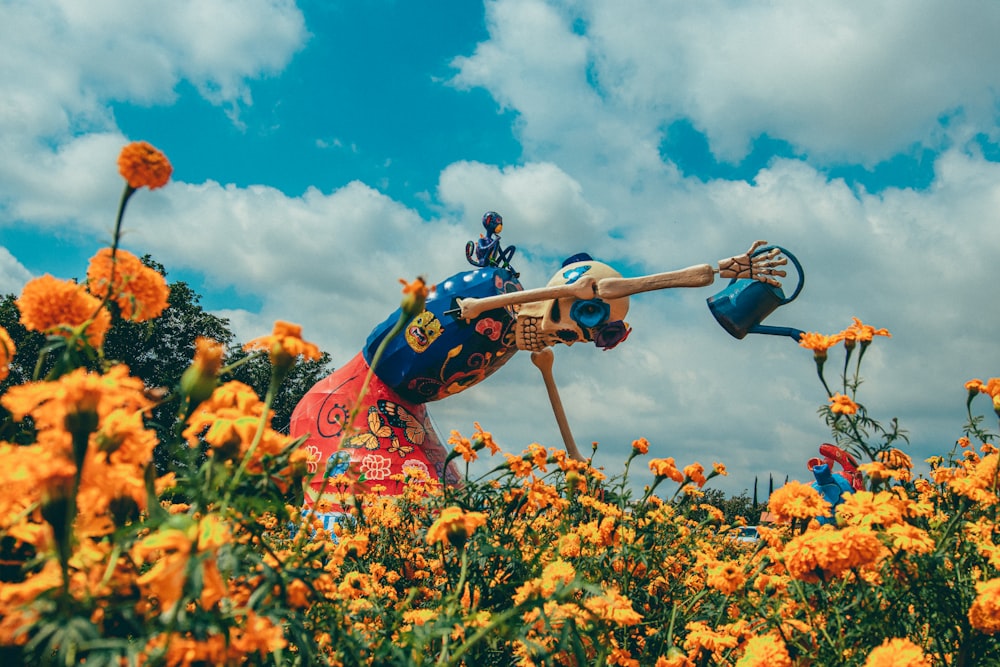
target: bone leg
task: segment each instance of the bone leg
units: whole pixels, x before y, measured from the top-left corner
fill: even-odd
[[[534,364],[541,372],[552,408],[567,452],[572,459],[580,461],[586,460],[580,453],[573,438],[557,389],[552,372],[554,353],[550,347],[531,353],[531,359]]]

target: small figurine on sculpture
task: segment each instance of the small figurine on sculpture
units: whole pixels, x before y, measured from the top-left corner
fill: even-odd
[[[467,259],[475,268],[452,276],[435,285],[422,310],[406,324],[402,335],[387,340],[351,424],[346,424],[356,405],[375,353],[401,317],[398,309],[372,331],[365,346],[353,359],[316,384],[297,405],[290,422],[291,436],[308,436],[303,445],[313,456],[316,474],[307,490],[307,504],[319,501],[325,469],[341,464],[341,457],[349,457],[369,485],[378,485],[384,495],[401,494],[408,475],[424,474],[454,484],[459,478],[454,465],[446,465],[447,453],[428,418],[424,404],[462,392],[491,376],[521,350],[530,352],[534,364],[539,368],[568,454],[574,459],[584,460],[573,439],[552,374],[553,345],[589,342],[606,351],[625,341],[631,329],[625,321],[631,294],[662,289],[710,286],[718,275],[732,280],[724,303],[709,304],[719,321],[738,319],[739,339],[747,331],[797,336],[798,330],[762,330],[758,323],[777,306],[787,302],[776,278],[784,277],[787,252],[758,240],[744,253],[716,263],[627,279],[610,266],[581,253],[567,259],[545,287],[524,290],[511,263],[515,247],[502,249],[498,241],[503,219],[492,211],[482,218],[487,233],[474,248],[467,246]],[[759,294],[745,289],[747,282],[765,288]]]
[[[494,267],[511,268],[510,262],[515,252],[514,246],[503,249],[499,242],[503,224],[502,217],[497,212],[489,211],[482,217],[482,224],[486,232],[476,241],[469,241],[466,246],[466,257],[470,264],[479,267]]]
[[[857,461],[851,454],[836,446],[828,443],[823,443],[818,449],[823,458],[815,457],[808,461],[808,466],[815,479],[811,486],[822,495],[831,505],[831,511],[829,516],[820,516],[816,519],[821,524],[835,523],[835,517],[836,507],[843,502],[846,496],[864,488],[863,482]],[[840,472],[834,472],[834,463],[839,463],[842,469]]]

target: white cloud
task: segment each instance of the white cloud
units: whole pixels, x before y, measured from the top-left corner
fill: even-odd
[[[82,3],[71,0],[45,0],[0,4],[0,40],[4,45],[5,66],[0,77],[0,87],[6,92],[0,107],[0,124],[8,141],[15,132],[28,137],[61,136],[64,132],[96,126],[107,129],[114,124],[105,102],[113,100],[153,104],[171,100],[176,85],[184,78],[194,84],[205,98],[217,104],[238,104],[250,101],[247,79],[281,70],[306,39],[303,15],[290,0],[183,0],[167,3],[137,3],[126,0],[96,0]]]
[[[0,295],[13,294],[18,294],[26,282],[31,279],[30,273],[5,247],[0,247]]]
[[[579,140],[595,142],[631,133],[635,155],[648,160],[648,142],[666,122],[685,117],[708,134],[714,153],[735,162],[748,151],[750,140],[763,133],[786,141],[823,160],[874,163],[919,143],[937,146],[939,118],[959,113],[958,124],[991,125],[996,116],[996,74],[987,64],[1000,60],[1000,44],[992,36],[1000,15],[1000,6],[976,2],[930,6],[900,1],[878,3],[853,2],[830,4],[787,2],[735,5],[721,0],[695,3],[652,0],[568,3],[537,0],[501,0],[486,3],[490,40],[479,45],[472,56],[455,59],[457,85],[486,87],[501,104],[518,112],[529,154],[552,147],[567,151]],[[633,122],[618,124],[625,113]]]

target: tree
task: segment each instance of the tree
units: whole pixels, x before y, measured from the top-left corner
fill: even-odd
[[[756,524],[758,515],[754,508],[753,501],[745,490],[738,495],[727,497],[721,489],[705,489],[703,497],[698,501],[715,507],[723,512],[725,524],[734,525],[740,516],[750,524]]]

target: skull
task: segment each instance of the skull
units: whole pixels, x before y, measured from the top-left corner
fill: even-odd
[[[600,347],[608,349],[627,337],[628,329],[623,320],[628,311],[629,297],[605,300],[595,296],[589,299],[567,297],[520,305],[514,325],[516,347],[521,350],[536,351],[561,343],[569,345],[582,341],[594,342]],[[620,273],[603,263],[588,259],[565,264],[546,285],[550,287],[574,283],[586,276],[598,281],[605,278],[620,277]]]

